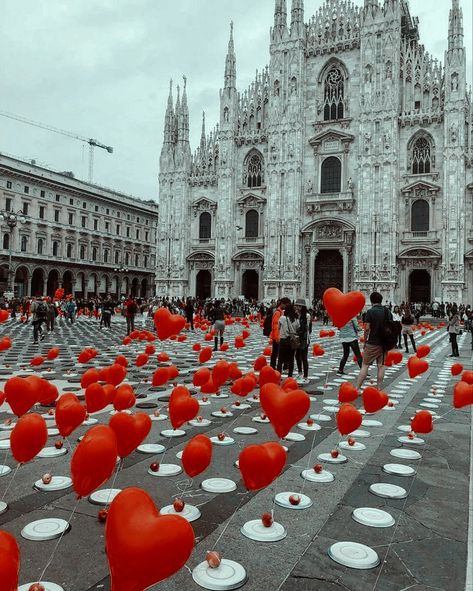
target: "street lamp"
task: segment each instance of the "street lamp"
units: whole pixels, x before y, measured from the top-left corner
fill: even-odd
[[[14,293],[14,279],[12,265],[12,246],[13,230],[19,223],[23,224],[26,223],[26,218],[21,210],[16,213],[5,211],[0,213],[0,222],[5,222],[9,229],[8,237],[9,235],[9,252],[8,275],[8,283],[10,292]]]
[[[115,273],[127,273],[129,269],[121,264],[120,262],[120,266],[115,267],[114,270]],[[120,284],[121,285],[117,286],[119,293],[117,294],[119,299],[121,294],[123,283],[123,278],[120,278]]]

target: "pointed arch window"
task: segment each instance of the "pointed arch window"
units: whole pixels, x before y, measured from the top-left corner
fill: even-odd
[[[426,174],[431,172],[431,160],[432,156],[431,151],[432,146],[427,137],[423,136],[415,140],[412,153],[412,174]]]
[[[245,238],[257,238],[259,234],[259,215],[257,211],[252,209],[246,213],[245,220]]]
[[[411,232],[429,232],[429,220],[430,208],[429,204],[426,200],[422,199],[418,199],[412,204],[411,213]]]
[[[199,218],[199,240],[209,240],[211,237],[211,214],[208,212],[203,212]]]
[[[244,183],[248,188],[253,188],[260,187],[264,184],[263,161],[262,155],[258,152],[255,151],[250,153],[245,162]]]
[[[345,115],[345,85],[344,77],[340,68],[333,66],[326,75],[324,83],[324,120],[327,121],[343,119]]]

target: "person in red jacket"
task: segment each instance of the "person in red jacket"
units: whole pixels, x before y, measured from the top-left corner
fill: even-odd
[[[130,335],[131,332],[134,331],[134,322],[135,316],[137,312],[137,306],[134,298],[129,297],[125,303],[125,316],[127,324],[127,335]]]
[[[276,369],[279,352],[280,333],[279,332],[279,320],[284,311],[286,306],[292,302],[288,297],[284,297],[280,299],[278,307],[274,312],[272,318],[270,338],[272,341],[272,351],[271,355],[270,364],[273,369]]]

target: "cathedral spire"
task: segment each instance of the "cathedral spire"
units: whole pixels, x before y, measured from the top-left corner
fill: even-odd
[[[170,87],[166,112],[165,116],[164,131],[164,144],[172,144],[173,142],[174,131],[173,127],[174,121],[174,110],[173,105],[172,86],[173,82],[171,78],[170,83]]]
[[[205,154],[206,150],[206,138],[205,117],[205,111],[203,111],[202,116],[202,127],[200,144],[201,156],[203,158]]]
[[[463,17],[462,10],[459,5],[459,0],[452,0],[452,6],[450,10],[449,17],[448,46],[448,50],[459,49],[463,49]]]
[[[189,140],[189,113],[187,101],[187,93],[186,89],[187,83],[187,78],[183,74],[183,90],[181,106],[181,111],[179,140],[186,142],[190,141]]]
[[[291,17],[291,36],[300,36],[303,34],[304,18],[304,0],[292,0]]]
[[[230,24],[230,36],[228,44],[228,49],[226,59],[225,70],[224,85],[225,89],[236,89],[236,58],[234,46],[233,33],[233,21]]]
[[[286,0],[275,0],[274,23],[274,29],[273,34],[279,34],[280,37],[282,37],[287,28],[287,13]]]

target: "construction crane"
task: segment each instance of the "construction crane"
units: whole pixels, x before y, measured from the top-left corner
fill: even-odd
[[[100,148],[105,150],[109,153],[113,153],[113,147],[104,144],[95,139],[87,138],[65,130],[31,120],[25,117],[6,112],[0,111],[0,116],[1,116],[49,131],[72,138],[85,143],[89,145],[89,157],[88,178],[89,182],[93,182],[94,154],[94,148]]]

